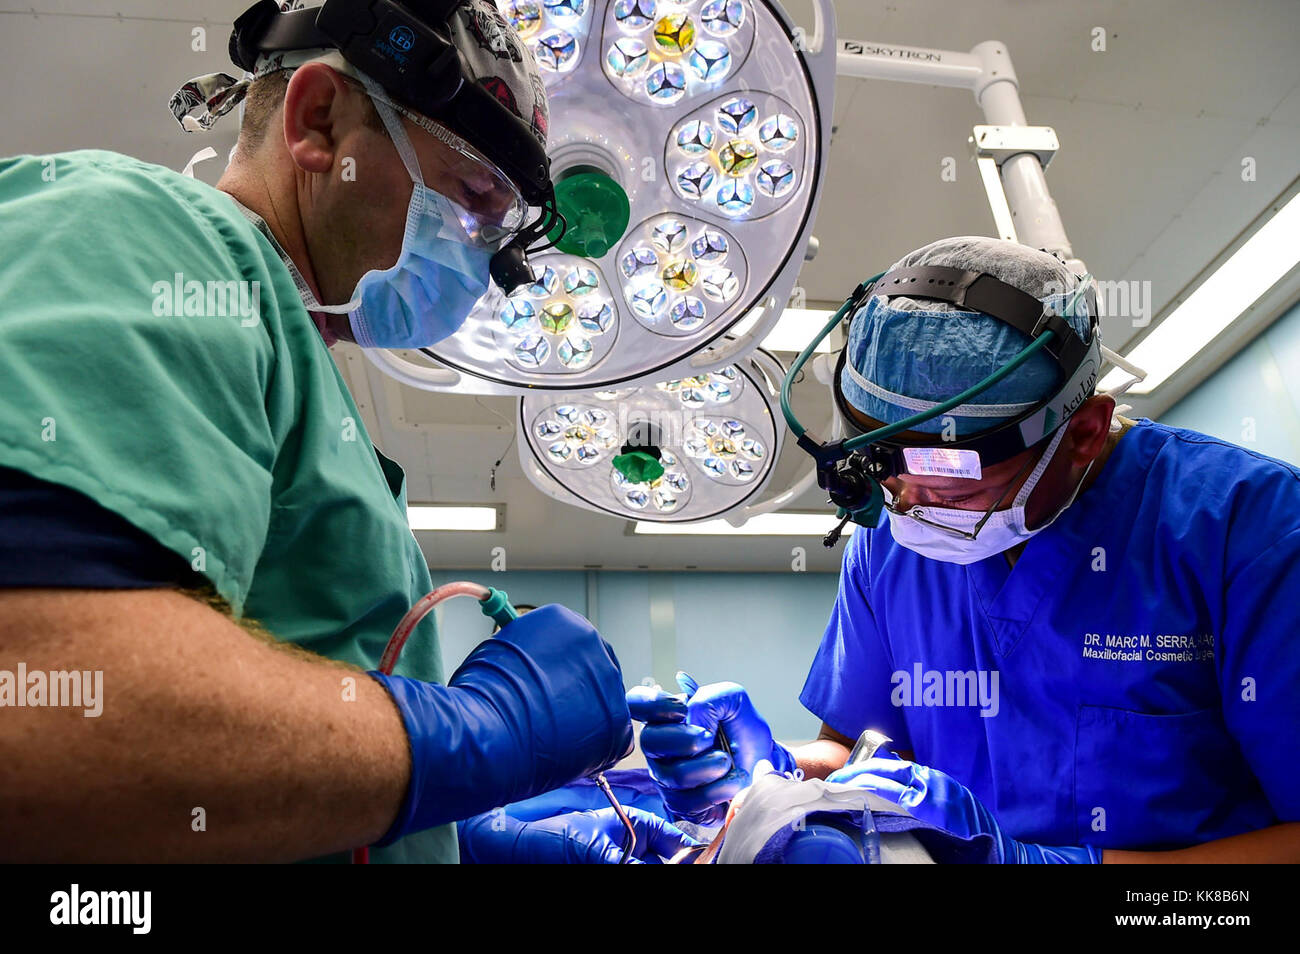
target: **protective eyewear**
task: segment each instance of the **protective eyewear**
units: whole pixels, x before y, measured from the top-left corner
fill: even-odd
[[[1033,455],[1025,462],[994,503],[985,511],[968,511],[973,518],[980,515],[969,529],[948,524],[931,518],[923,506],[913,506],[905,510],[900,510],[894,506],[895,499],[886,488],[883,508],[896,516],[909,518],[948,535],[967,540],[976,540],[979,532],[991,518],[1004,504],[1014,489],[1020,486],[1021,478],[1041,459],[1045,446],[1038,454]],[[944,509],[962,509],[960,508],[940,508]]]
[[[429,134],[443,146],[432,159],[421,164],[427,186],[447,199],[455,209],[466,235],[476,244],[491,251],[499,250],[521,231],[530,211],[520,189],[509,177],[471,145],[441,124],[385,97],[377,95],[352,78],[344,76],[350,83],[377,102],[382,103]]]

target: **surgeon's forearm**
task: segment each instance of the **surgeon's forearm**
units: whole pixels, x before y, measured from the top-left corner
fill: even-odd
[[[0,679],[5,671],[102,671],[99,716],[83,716],[84,708],[0,707],[0,860],[289,860],[316,856],[380,839],[397,814],[409,776],[409,753],[402,719],[383,687],[361,672],[262,643],[209,607],[173,591],[0,590]]]
[[[806,744],[792,750],[798,766],[803,772],[805,778],[814,778],[823,779],[844,765],[850,753],[849,748],[833,740],[822,738]]]
[[[1209,842],[1183,849],[1159,852],[1106,849],[1103,855],[1103,864],[1199,864],[1264,863],[1277,864],[1300,863],[1300,822],[1288,823]]]

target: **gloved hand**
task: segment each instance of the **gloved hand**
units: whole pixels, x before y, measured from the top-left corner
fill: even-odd
[[[411,751],[412,771],[403,804],[391,828],[377,844],[386,845],[407,834],[474,815],[492,807],[523,799],[608,767],[632,750],[633,738],[621,672],[613,652],[586,619],[554,603],[535,610],[509,623],[494,637],[479,645],[445,685],[371,672],[390,692],[404,720]]]
[[[533,821],[522,821],[499,810],[478,815],[458,825],[462,863],[478,864],[616,864],[621,860],[625,828],[613,809],[608,807],[597,811],[581,811]],[[638,836],[630,863],[659,864],[661,857],[670,858],[684,848],[700,844],[665,820],[636,808],[625,808]]]
[[[983,833],[993,836],[996,863],[1101,863],[1101,850],[1090,846],[1068,847],[1051,847],[1021,842],[1007,835],[971,791],[943,772],[905,760],[894,758],[874,757],[856,765],[840,769],[828,776],[827,781],[867,788],[911,813],[914,817],[960,836],[969,837]]]
[[[626,695],[632,718],[647,723],[640,736],[641,747],[670,816],[706,826],[722,823],[727,805],[738,792],[750,784],[753,767],[761,760],[768,760],[777,772],[792,772],[797,765],[792,754],[773,740],[768,724],[757,712],[743,687],[735,683],[725,682],[702,686],[689,697],[669,694],[658,688],[636,687]],[[719,732],[727,739],[732,755],[723,751],[717,740]]]

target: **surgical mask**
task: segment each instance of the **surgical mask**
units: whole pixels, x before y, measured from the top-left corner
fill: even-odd
[[[894,498],[888,489],[883,487],[891,533],[897,543],[925,557],[943,562],[967,565],[1006,551],[1027,541],[1050,525],[1074,502],[1091,467],[1091,462],[1070,497],[1043,526],[1031,530],[1026,527],[1025,505],[1064,437],[1066,426],[1062,423],[1043,455],[1018,492],[1009,509],[993,512],[976,532],[976,526],[986,517],[985,512],[949,508],[915,507],[901,515],[893,509]],[[920,521],[917,516],[959,532],[976,533],[974,539],[952,533]]]
[[[489,288],[491,248],[470,238],[451,201],[425,186],[415,152],[396,112],[379,97],[378,87],[366,77],[362,78],[413,182],[401,251],[396,263],[386,270],[371,270],[361,277],[352,300],[360,302],[349,314],[350,327],[357,344],[364,348],[398,349],[426,347],[454,334]]]
[[[385,270],[372,270],[363,275],[348,303],[330,305],[320,303],[302,274],[262,218],[232,198],[239,210],[266,236],[289,271],[307,312],[348,314],[355,341],[362,347],[400,349],[428,346],[455,333],[487,289],[492,247],[472,241],[462,224],[462,215],[450,201],[424,186],[411,142],[395,116],[384,103],[375,102],[386,123],[393,116],[389,129],[413,182],[401,252],[395,265]]]

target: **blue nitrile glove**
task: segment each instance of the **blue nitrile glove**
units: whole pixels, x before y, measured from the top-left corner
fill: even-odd
[[[827,778],[828,782],[848,784],[869,789],[906,810],[916,818],[960,836],[969,837],[983,833],[993,836],[996,863],[1101,863],[1101,850],[1090,846],[1050,847],[1017,841],[1002,831],[997,822],[971,791],[943,772],[912,762],[895,758],[874,757],[858,764],[838,770]]]
[[[522,821],[497,810],[479,815],[458,824],[462,863],[474,864],[616,864],[621,860],[625,828],[612,807],[595,811],[581,811],[533,821]],[[635,808],[626,808],[638,838],[629,863],[661,863],[659,858],[670,858],[682,849],[700,844],[665,820]]]
[[[706,826],[722,823],[727,805],[738,792],[750,784],[753,768],[760,760],[768,760],[777,772],[791,772],[797,767],[793,755],[773,740],[768,724],[755,709],[743,686],[726,681],[701,687],[689,697],[669,694],[657,687],[636,687],[626,695],[632,718],[647,723],[640,736],[641,747],[670,816]],[[726,739],[732,754],[724,752],[716,739],[720,732]]]
[[[586,619],[554,603],[532,611],[507,624],[496,636],[479,645],[444,686],[403,677],[369,673],[387,688],[403,717],[411,750],[412,771],[404,801],[391,828],[377,844],[386,845],[407,834],[474,815],[498,805],[524,799],[609,767],[632,750],[633,738],[621,672],[615,654]]]

